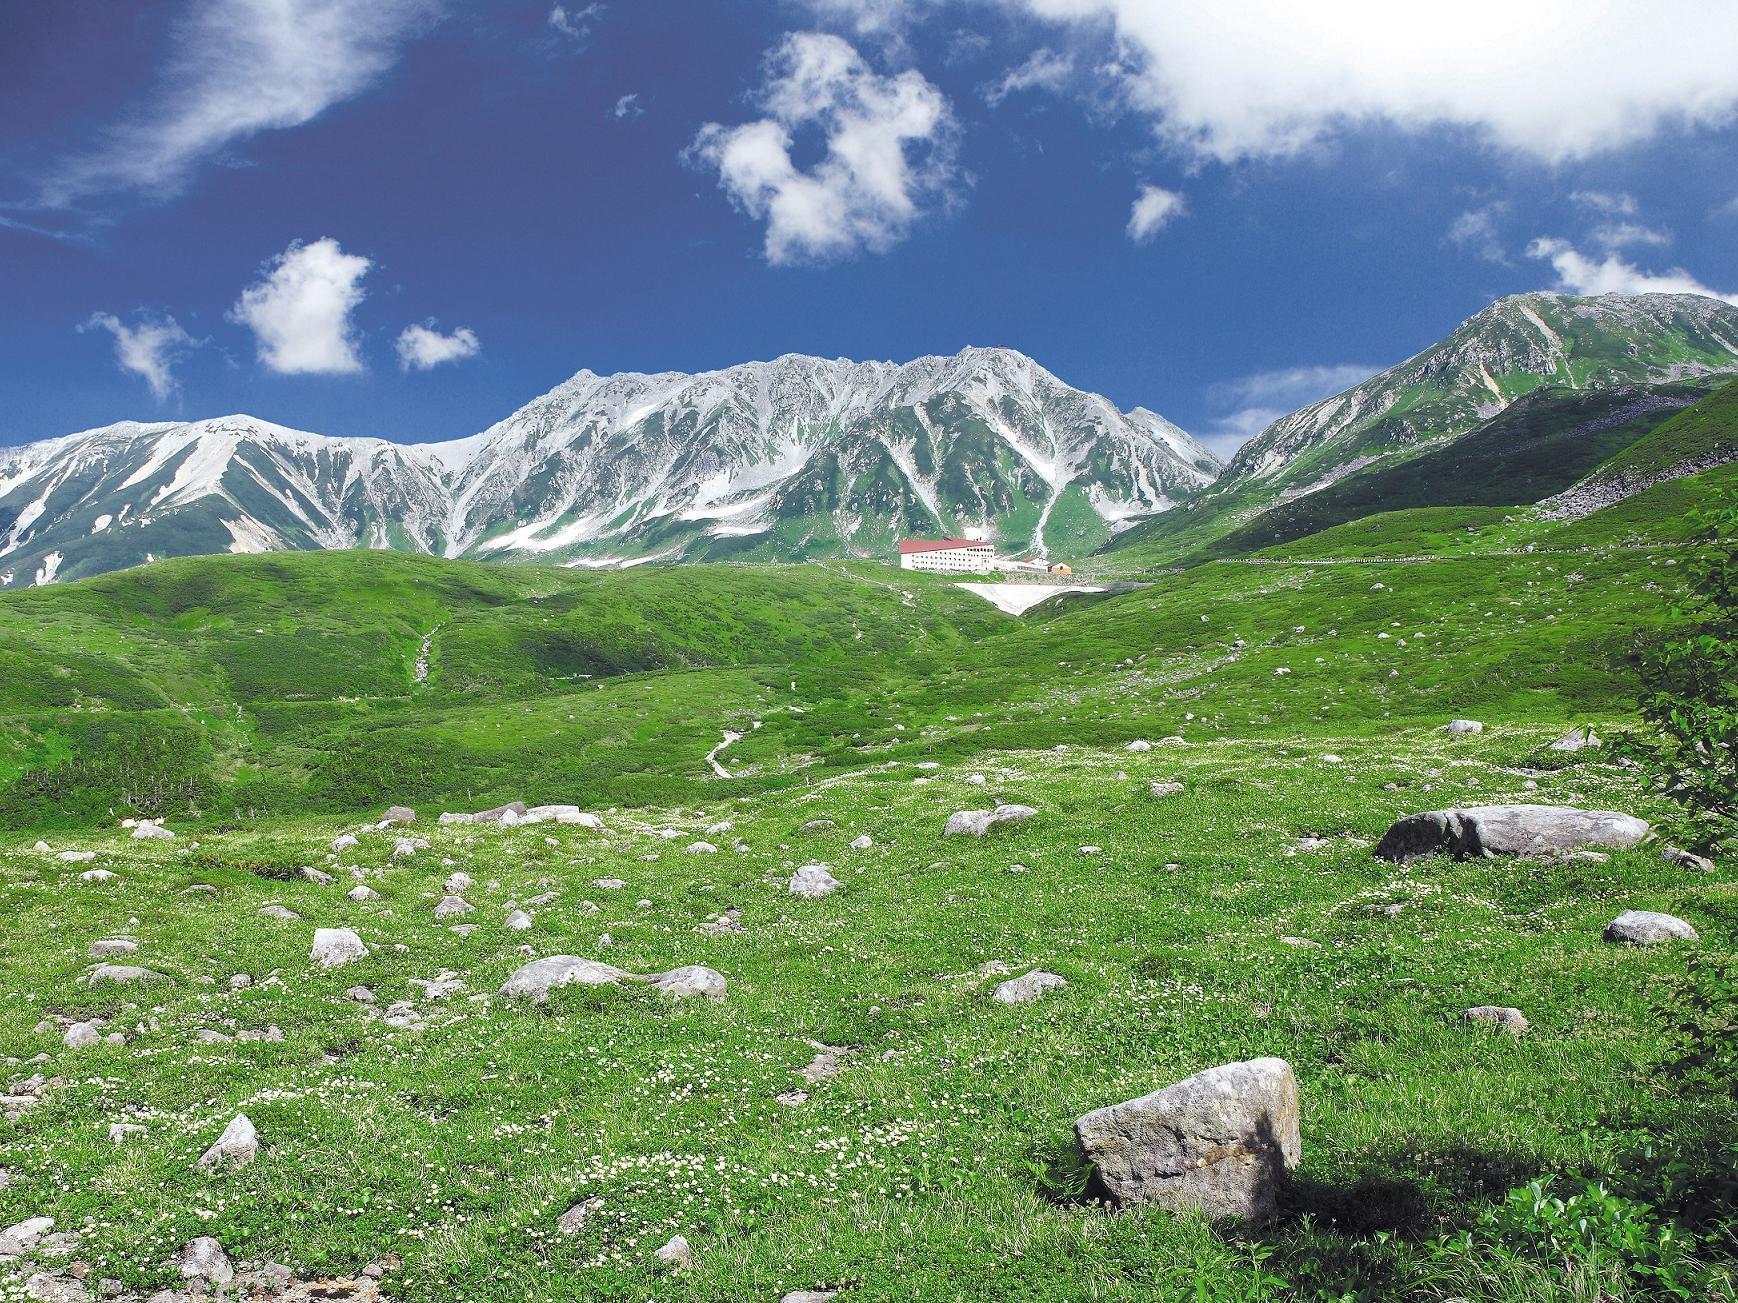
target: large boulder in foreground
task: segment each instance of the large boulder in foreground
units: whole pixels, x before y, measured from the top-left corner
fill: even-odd
[[[626,970],[575,956],[556,955],[533,961],[516,970],[498,990],[502,997],[529,998],[538,1003],[546,1002],[552,991],[571,985],[597,986],[618,984],[631,979]]]
[[[1002,804],[991,810],[960,811],[951,815],[944,828],[944,835],[962,835],[983,836],[999,825],[1024,823],[1036,814],[1035,808],[1018,804]]]
[[[1622,850],[1635,846],[1649,833],[1650,825],[1642,819],[1612,811],[1589,811],[1568,807],[1522,804],[1481,806],[1430,811],[1408,816],[1391,825],[1374,852],[1381,858],[1401,862],[1433,854],[1449,854],[1459,858],[1502,854],[1536,856],[1595,848]]]
[[[1268,1057],[1211,1068],[1144,1097],[1091,1112],[1076,1121],[1076,1134],[1106,1193],[1119,1205],[1150,1203],[1175,1211],[1197,1209],[1212,1217],[1239,1218],[1259,1223],[1274,1217],[1289,1171],[1300,1160],[1299,1088],[1291,1068],[1284,1060]]]
[[[1603,936],[1606,941],[1634,945],[1650,945],[1673,941],[1698,941],[1700,936],[1689,923],[1672,915],[1649,911],[1626,910],[1605,927]]]

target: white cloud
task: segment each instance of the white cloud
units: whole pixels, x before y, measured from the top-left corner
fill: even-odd
[[[548,25],[560,34],[578,41],[588,40],[592,31],[592,26],[603,14],[605,7],[602,3],[592,3],[571,9],[557,2],[552,8],[548,16]]]
[[[428,322],[406,326],[395,343],[402,370],[429,370],[444,363],[457,361],[476,356],[480,351],[480,341],[472,329],[461,327],[448,334],[441,334],[432,318]]]
[[[1590,233],[1590,238],[1608,251],[1635,246],[1664,246],[1671,242],[1671,236],[1663,230],[1632,222],[1612,222],[1596,226]]]
[[[1127,236],[1137,243],[1147,243],[1173,220],[1187,212],[1184,197],[1179,193],[1152,185],[1144,185],[1133,204],[1127,227]]]
[[[638,93],[630,93],[619,98],[611,111],[611,117],[620,120],[636,118],[644,115],[645,110]]]
[[[229,315],[232,320],[254,331],[259,362],[279,374],[347,374],[363,370],[351,313],[364,296],[359,282],[373,264],[367,257],[344,253],[335,239],[325,238],[309,244],[294,242],[268,265],[260,280],[245,290]]]
[[[1549,261],[1557,275],[1556,290],[1578,295],[1665,293],[1704,295],[1738,305],[1738,293],[1723,294],[1706,286],[1684,269],[1674,268],[1659,274],[1645,272],[1615,252],[1609,253],[1601,260],[1583,254],[1567,241],[1559,238],[1537,238],[1528,247],[1528,256]]]
[[[1207,395],[1211,405],[1233,409],[1216,419],[1210,432],[1196,437],[1218,456],[1227,460],[1240,446],[1277,419],[1303,407],[1342,392],[1366,380],[1382,368],[1364,364],[1346,363],[1292,367],[1259,372],[1209,387]]]
[[[132,191],[164,198],[183,190],[197,168],[261,132],[302,126],[333,106],[363,93],[393,66],[404,43],[442,0],[196,0],[187,18],[175,29],[171,57],[149,102],[106,131],[101,144],[52,168],[40,183],[38,204],[61,209],[90,196]]]
[[[845,40],[827,33],[794,33],[768,56],[765,81],[755,96],[767,117],[731,128],[713,122],[701,128],[686,157],[717,172],[720,185],[743,212],[766,223],[765,256],[775,265],[883,251],[900,241],[954,177],[952,159],[953,114],[945,97],[916,70],[881,76]],[[798,133],[821,136],[822,157],[805,171],[793,158]]]
[[[1035,89],[1058,93],[1067,83],[1075,71],[1072,57],[1059,54],[1047,48],[1040,48],[1019,66],[1009,70],[999,79],[984,88],[983,95],[986,102],[993,107],[998,106],[1012,94]]]
[[[1633,195],[1622,192],[1609,192],[1589,190],[1574,191],[1570,196],[1571,201],[1607,215],[1624,217],[1633,216],[1638,212],[1638,204]]]
[[[167,398],[177,387],[172,368],[186,352],[198,345],[171,316],[165,315],[159,322],[144,318],[136,326],[128,326],[112,314],[99,312],[77,327],[81,332],[92,329],[104,329],[114,337],[117,364],[125,371],[138,375],[145,380],[154,397],[161,401]]]
[[[1509,259],[1499,231],[1499,222],[1507,215],[1509,204],[1501,200],[1460,213],[1451,223],[1447,232],[1447,239],[1457,247],[1468,249],[1487,262],[1506,265]]]
[[[1001,5],[1060,22],[1110,25],[1126,58],[1120,79],[1130,105],[1152,115],[1163,139],[1202,158],[1222,161],[1290,155],[1350,127],[1382,122],[1405,130],[1458,129],[1505,150],[1557,163],[1636,143],[1665,129],[1723,125],[1738,111],[1738,7],[1725,0],[1461,0],[1457,4],[1356,0],[1311,5],[1289,0],[1252,0],[1204,8],[1197,0],[1000,0]]]
[[[848,30],[860,38],[900,37],[922,8],[933,7],[933,0],[928,4],[921,0],[804,0],[804,4],[818,22]]]

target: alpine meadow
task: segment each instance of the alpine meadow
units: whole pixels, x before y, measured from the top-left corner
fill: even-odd
[[[1738,1303],[1738,300],[1697,278],[1738,285],[1738,22],[1711,0],[1557,14],[1249,4],[1217,17],[1165,0],[710,0],[637,6],[431,0],[153,0],[133,13],[0,4],[0,285],[0,678],[0,1303],[905,1302]]]

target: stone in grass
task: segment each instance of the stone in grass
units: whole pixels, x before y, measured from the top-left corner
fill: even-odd
[[[601,1197],[593,1197],[577,1203],[568,1208],[557,1221],[558,1228],[562,1233],[571,1235],[579,1232],[591,1215],[603,1207],[604,1201]]]
[[[1042,997],[1047,991],[1063,989],[1069,984],[1061,976],[1039,969],[1035,969],[1025,974],[1000,983],[995,989],[993,997],[996,1001],[1011,1005],[1031,1003]]]
[[[89,957],[98,959],[119,957],[136,953],[140,944],[135,940],[123,938],[100,939],[92,943],[87,953]]]
[[[92,970],[86,980],[87,985],[96,986],[106,982],[123,983],[147,982],[165,980],[162,975],[150,969],[136,966],[101,963]]]
[[[446,895],[438,902],[434,909],[434,915],[437,920],[444,920],[474,912],[474,907],[461,897],[454,895]]]
[[[300,915],[280,904],[271,904],[260,908],[257,912],[260,917],[270,918],[281,921],[295,921],[299,919]]]
[[[1703,872],[1712,872],[1715,868],[1714,862],[1708,858],[1674,846],[1667,846],[1661,849],[1661,860],[1678,867]]]
[[[330,842],[330,849],[334,851],[341,851],[359,845],[359,839],[353,834],[341,834]]]
[[[1450,721],[1445,727],[1445,731],[1452,736],[1461,736],[1482,734],[1485,727],[1482,722],[1468,719],[1456,719]]]
[[[330,885],[334,880],[332,875],[311,866],[304,866],[300,871],[300,876],[305,880],[320,885]]]
[[[1489,1005],[1481,1005],[1468,1008],[1463,1013],[1463,1018],[1472,1021],[1496,1024],[1512,1035],[1519,1035],[1529,1030],[1530,1022],[1518,1008]]]
[[[228,1162],[236,1166],[245,1166],[253,1161],[258,1152],[258,1139],[255,1127],[245,1114],[238,1114],[230,1122],[217,1140],[200,1158],[198,1166],[209,1169]]]
[[[516,931],[527,930],[533,926],[533,919],[531,915],[523,910],[513,910],[503,922],[506,929]]]
[[[1590,748],[1597,748],[1603,745],[1602,741],[1591,729],[1575,728],[1570,730],[1550,745],[1549,749],[1556,752],[1573,753]]]
[[[1132,753],[1142,753],[1150,751],[1152,748],[1151,743],[1143,739],[1136,739],[1127,744],[1125,750]]]
[[[703,966],[689,965],[638,979],[677,999],[700,996],[715,1000],[724,999],[727,989],[726,979],[714,970]]]
[[[357,884],[346,893],[348,899],[360,903],[379,899],[379,893],[364,884]]]
[[[819,818],[805,822],[801,827],[799,831],[808,832],[819,832],[832,830],[835,826],[834,820]]]
[[[147,839],[166,840],[173,839],[175,834],[162,826],[153,823],[141,822],[132,829],[131,837],[135,839]]]
[[[1172,781],[1154,781],[1149,784],[1149,793],[1155,797],[1163,797],[1182,793],[1185,789],[1183,783]]]
[[[788,893],[811,899],[817,899],[830,895],[839,889],[842,884],[832,876],[825,864],[810,864],[799,867],[788,883]]]
[[[325,968],[335,968],[366,957],[369,952],[355,931],[347,928],[317,928],[314,933],[310,956],[311,961]]]
[[[697,840],[687,845],[686,851],[691,854],[717,854],[718,848],[715,844],[702,840]]]
[[[383,825],[409,825],[415,822],[416,815],[414,810],[400,805],[395,805],[387,808],[379,822]]]
[[[978,810],[957,812],[950,816],[944,828],[944,835],[960,835],[985,836],[992,828],[1005,824],[1022,824],[1036,814],[1036,810],[1029,806],[1014,804],[998,805],[994,810]]]
[[[183,1279],[192,1282],[200,1282],[221,1289],[234,1279],[233,1265],[219,1240],[209,1236],[201,1236],[187,1242],[178,1251],[176,1265]]]
[[[533,961],[516,970],[499,989],[499,995],[510,998],[528,998],[537,1003],[545,1003],[553,991],[571,985],[599,986],[620,984],[631,976],[622,969],[575,956],[556,955]]]
[[[1648,911],[1626,910],[1605,927],[1603,936],[1606,941],[1636,945],[1649,945],[1677,940],[1698,941],[1700,936],[1691,925],[1683,920],[1667,914]]]
[[[829,1303],[838,1296],[838,1291],[829,1289],[790,1291],[781,1296],[780,1303]]]
[[[1633,847],[1649,833],[1648,822],[1622,813],[1543,805],[1516,804],[1468,807],[1425,812],[1400,819],[1391,826],[1376,848],[1377,857],[1401,862],[1441,852],[1461,858],[1502,854],[1530,856],[1569,852],[1596,847],[1620,850]]]
[[[1087,1113],[1076,1122],[1076,1134],[1103,1188],[1117,1205],[1151,1203],[1173,1211],[1197,1209],[1212,1217],[1233,1217],[1260,1224],[1274,1217],[1289,1171],[1300,1159],[1299,1087],[1289,1064],[1279,1058],[1261,1058],[1211,1068],[1149,1095]]]
[[[849,844],[850,848],[856,850],[864,850],[873,847],[873,840],[871,836],[867,834],[862,834],[852,840]]]
[[[95,1021],[76,1022],[67,1029],[63,1036],[63,1045],[69,1049],[84,1048],[98,1044],[101,1039],[101,1035],[98,1025]]]
[[[689,1241],[683,1236],[679,1234],[673,1236],[662,1246],[654,1252],[654,1256],[659,1262],[672,1269],[679,1270],[691,1268],[695,1260],[693,1251]]]
[[[54,1226],[54,1219],[47,1217],[33,1217],[14,1224],[0,1232],[0,1257],[19,1257],[35,1248]]]
[[[460,895],[474,885],[474,880],[471,875],[463,871],[457,871],[448,876],[443,885],[444,893],[450,895]]]

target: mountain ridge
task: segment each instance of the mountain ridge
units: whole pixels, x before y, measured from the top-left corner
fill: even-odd
[[[881,552],[901,531],[983,529],[1011,548],[1090,550],[1127,522],[1153,514],[1210,482],[1220,463],[1179,428],[1144,407],[1124,414],[1105,398],[1068,386],[1026,355],[1004,348],[972,348],[898,364],[792,355],[705,372],[596,374],[585,368],[475,436],[417,444],[305,431],[240,414],[187,422],[123,422],[0,451],[0,586],[40,583],[190,552],[366,545],[460,556],[531,556],[577,564],[743,555],[777,560]]]

